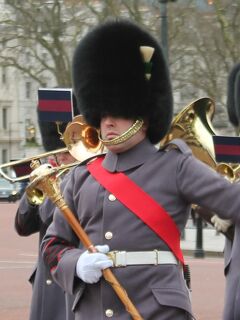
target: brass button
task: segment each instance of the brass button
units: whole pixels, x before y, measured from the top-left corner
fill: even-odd
[[[116,199],[116,198],[113,194],[109,194],[108,199],[111,201],[115,201]]]
[[[48,279],[47,278],[46,283],[47,285],[51,285],[52,284],[52,280]]]
[[[112,239],[113,235],[113,233],[109,231],[105,233],[105,239],[110,240]]]
[[[110,317],[109,318],[113,316],[113,314],[114,314],[112,309],[107,309],[105,312],[106,317]]]

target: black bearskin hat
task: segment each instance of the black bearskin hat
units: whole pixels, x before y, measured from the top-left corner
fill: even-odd
[[[42,142],[43,146],[46,152],[62,148],[65,148],[66,146],[62,139],[60,139],[60,135],[58,131],[57,124],[54,122],[50,122],[40,121],[38,116],[38,123],[42,140]],[[76,106],[76,99],[74,95],[73,96],[73,115],[75,116],[79,114],[79,113]],[[68,123],[64,121],[64,123],[59,124],[59,132],[63,134],[65,130]],[[37,112],[39,113],[38,109]]]
[[[38,121],[40,131],[42,139],[42,143],[44,148],[46,152],[50,151],[66,147],[65,143],[60,139],[60,135],[58,132],[57,128],[57,124],[54,122],[50,122]],[[61,123],[59,127],[60,132],[62,133],[64,132],[67,125],[67,123]]]
[[[240,63],[239,63],[235,65],[234,66],[231,70],[228,77],[227,90],[227,103],[226,103],[229,120],[234,127],[238,127],[240,123],[240,71]]]
[[[162,51],[158,43],[149,33],[130,21],[120,20],[107,22],[95,28],[91,31],[81,40],[74,53],[72,69],[73,83],[73,89],[76,96],[78,108],[90,125],[99,128],[101,116],[108,115],[132,119],[140,118],[147,119],[149,123],[147,135],[151,142],[155,144],[160,141],[166,133],[171,123],[173,110],[173,103],[171,85],[167,65],[164,59]],[[140,46],[146,46],[153,47],[155,50],[151,59],[152,66],[151,71],[151,77],[148,81],[145,76],[145,66],[142,55],[140,51]]]

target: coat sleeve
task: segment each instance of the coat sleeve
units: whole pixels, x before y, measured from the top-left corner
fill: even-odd
[[[25,193],[24,193],[20,201],[20,202],[15,218],[15,229],[20,236],[28,236],[34,233],[39,232],[40,228],[40,226],[39,207],[37,206],[31,205],[28,201]]]
[[[44,261],[48,266],[55,281],[68,293],[73,294],[83,283],[76,275],[75,269],[77,261],[80,255],[85,249],[79,249],[79,240],[66,220],[60,210],[57,207],[54,212],[53,221],[49,227],[45,236],[41,244],[41,250]],[[66,202],[71,210],[75,212],[71,196],[73,192],[72,187],[74,184],[74,179],[71,174],[64,186],[63,195]]]
[[[232,183],[224,177],[208,166],[191,155],[183,155],[178,163],[177,172],[177,183],[179,191],[186,200],[190,203],[198,205],[214,212],[219,215],[220,218],[225,219],[231,219],[237,223],[240,223],[240,183]]]

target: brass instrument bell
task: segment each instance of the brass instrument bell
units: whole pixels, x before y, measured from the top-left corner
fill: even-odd
[[[84,161],[89,157],[98,154],[99,152],[102,153],[103,149],[103,145],[98,137],[98,130],[88,125],[87,125],[82,115],[77,115],[79,116],[74,117],[73,121],[68,124],[63,135],[63,140],[72,156],[79,161]]]
[[[179,138],[185,141],[192,151],[193,155],[200,160],[227,178],[231,181],[235,181],[239,179],[240,165],[225,163],[217,163],[215,159],[215,154],[212,136],[216,134],[211,122],[213,118],[215,110],[215,105],[213,100],[207,97],[203,97],[194,101],[185,107],[174,119],[168,133],[161,142],[161,146],[170,142],[174,139]]]

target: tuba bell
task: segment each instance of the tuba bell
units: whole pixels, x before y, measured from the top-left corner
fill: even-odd
[[[164,138],[161,143],[162,146],[174,139],[179,138],[185,141],[191,149],[193,153],[197,158],[215,169],[216,163],[214,159],[214,148],[212,139],[212,135],[215,135],[214,131],[212,127],[211,122],[213,118],[215,110],[215,106],[213,101],[209,98],[201,98],[194,101],[185,107],[180,113],[176,115],[171,125],[170,130]]]
[[[215,159],[215,154],[212,136],[216,134],[212,125],[212,121],[215,111],[215,104],[213,100],[207,97],[203,97],[194,101],[188,105],[178,114],[177,114],[172,123],[169,131],[160,143],[161,147],[170,142],[174,139],[179,138],[185,141],[192,151],[194,156],[227,178],[231,181],[237,181],[239,178],[240,165],[236,164],[222,163],[217,163]]]

